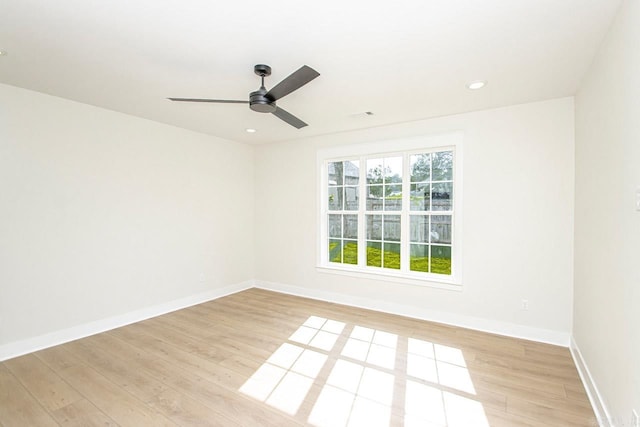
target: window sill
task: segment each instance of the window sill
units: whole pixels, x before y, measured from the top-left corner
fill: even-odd
[[[430,278],[416,277],[415,275],[403,273],[396,273],[376,270],[371,272],[360,269],[351,268],[339,265],[323,265],[315,267],[319,273],[334,274],[366,279],[390,282],[409,285],[456,291],[462,291],[462,284],[456,281],[452,278],[446,278],[428,277]]]

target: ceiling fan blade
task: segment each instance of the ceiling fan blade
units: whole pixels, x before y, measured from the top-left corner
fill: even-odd
[[[309,125],[298,118],[286,111],[281,108],[277,107],[275,111],[272,112],[272,114],[291,125],[299,129]]]
[[[280,82],[267,93],[266,97],[270,98],[276,101],[305,85],[320,75],[317,71],[305,65]]]
[[[184,98],[166,98],[172,101],[188,102],[192,102],[215,103],[228,103],[245,104],[249,104],[249,101],[237,100],[228,100],[206,99]]]

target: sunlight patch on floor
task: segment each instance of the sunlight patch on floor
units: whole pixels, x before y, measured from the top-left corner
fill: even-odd
[[[291,415],[299,414],[304,402],[310,424],[321,427],[345,426],[388,427],[392,420],[405,426],[436,427],[489,427],[486,415],[481,404],[472,398],[476,393],[463,353],[460,349],[357,325],[351,327],[342,322],[312,315],[290,336],[240,388],[241,392]],[[309,395],[315,382],[315,392]]]
[[[287,343],[283,343],[271,356],[243,385],[240,389],[242,393],[264,402],[289,414],[295,415],[306,396],[320,370],[325,363],[327,355]]]

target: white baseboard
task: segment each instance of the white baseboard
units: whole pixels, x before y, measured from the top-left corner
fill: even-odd
[[[0,345],[0,361],[5,360],[36,351],[99,333],[164,314],[184,308],[206,302],[254,287],[254,280],[244,282],[197,294],[154,306],[145,308],[124,314],[91,322],[84,324],[23,340]]]
[[[426,309],[418,307],[399,304],[386,301],[360,297],[277,283],[258,280],[255,283],[255,287],[268,290],[346,305],[355,307],[368,309],[430,321],[507,336],[568,347],[570,342],[570,334],[563,332],[531,327],[510,323]]]
[[[580,377],[584,386],[592,407],[594,411],[600,427],[614,427],[607,407],[585,362],[573,336],[572,335],[571,340],[570,350]]]

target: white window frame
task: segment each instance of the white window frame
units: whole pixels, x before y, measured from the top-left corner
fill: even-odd
[[[318,243],[317,269],[321,272],[378,280],[396,283],[456,290],[462,290],[462,145],[464,134],[460,132],[449,133],[397,140],[382,141],[346,146],[332,147],[319,150],[317,154],[319,207],[318,212]],[[328,206],[328,177],[327,166],[330,161],[360,160],[359,203],[366,203],[366,165],[361,162],[363,158],[403,156],[403,194],[409,194],[410,184],[408,159],[411,154],[449,150],[454,152],[452,234],[452,271],[450,275],[410,271],[409,266],[408,242],[410,233],[409,227],[410,217],[409,209],[410,197],[403,197],[403,210],[396,212],[401,215],[401,270],[361,265],[354,265],[330,262],[328,258],[328,228],[327,224]],[[358,236],[361,244],[360,236],[365,236],[365,211],[361,209],[357,211],[343,211],[344,214],[358,214]],[[358,261],[366,259],[366,245],[358,244]]]

